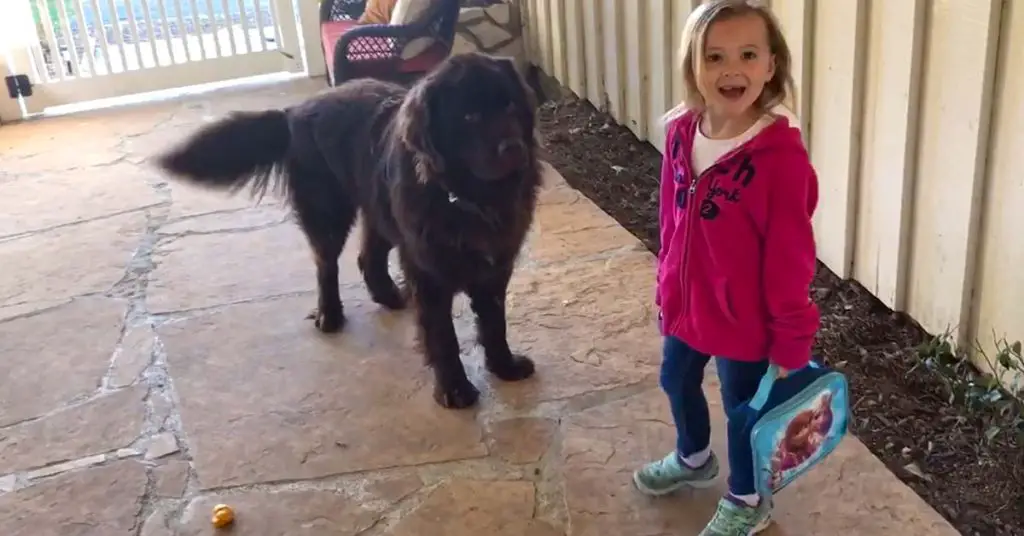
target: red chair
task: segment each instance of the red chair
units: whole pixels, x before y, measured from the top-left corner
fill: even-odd
[[[460,0],[434,0],[434,5],[419,21],[404,25],[358,24],[358,20],[365,8],[365,0],[321,0],[320,9],[321,38],[330,85],[335,86],[348,80],[367,77],[408,84],[430,71],[450,54],[460,7]],[[425,37],[434,40],[429,48],[412,58],[404,59],[402,52],[411,41]]]

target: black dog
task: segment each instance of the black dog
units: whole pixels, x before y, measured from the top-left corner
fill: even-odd
[[[160,156],[156,165],[175,176],[209,187],[236,191],[251,183],[253,195],[263,195],[272,185],[288,198],[315,255],[319,295],[314,323],[324,333],[342,329],[345,319],[338,289],[338,259],[359,210],[363,213],[363,233],[358,265],[373,301],[393,310],[404,307],[406,297],[388,273],[388,253],[397,246],[402,268],[416,304],[420,340],[435,375],[435,400],[444,407],[461,408],[475,404],[480,393],[465,375],[452,318],[453,297],[465,291],[477,318],[478,339],[485,351],[487,369],[503,380],[523,380],[535,373],[532,360],[511,353],[506,336],[506,293],[513,267],[532,221],[541,179],[534,128],[535,98],[510,60],[478,54],[452,56],[408,90],[398,85],[367,79],[352,81],[320,94],[293,108],[255,112],[238,112],[195,133],[183,145]]]

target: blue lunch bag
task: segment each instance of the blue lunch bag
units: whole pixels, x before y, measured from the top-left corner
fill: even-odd
[[[735,419],[739,419],[751,441],[756,490],[763,497],[770,498],[833,452],[846,435],[851,414],[848,381],[843,374],[812,360],[806,367],[791,372],[786,378],[778,378],[779,367],[771,365],[762,379],[755,395],[750,401],[736,409]]]

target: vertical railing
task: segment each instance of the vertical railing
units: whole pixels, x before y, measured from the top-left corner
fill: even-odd
[[[267,51],[279,48],[279,22],[270,0],[58,0],[52,13],[47,0],[10,0],[31,2],[38,14],[37,27],[39,43],[32,52],[43,83],[94,77]]]

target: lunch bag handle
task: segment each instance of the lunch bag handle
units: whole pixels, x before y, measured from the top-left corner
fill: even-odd
[[[749,407],[756,412],[760,412],[767,401],[775,382],[779,377],[780,368],[776,364],[771,364],[762,378],[757,391],[749,403]],[[817,369],[822,366],[812,360],[808,363],[807,367]],[[791,374],[797,372],[791,370]]]

